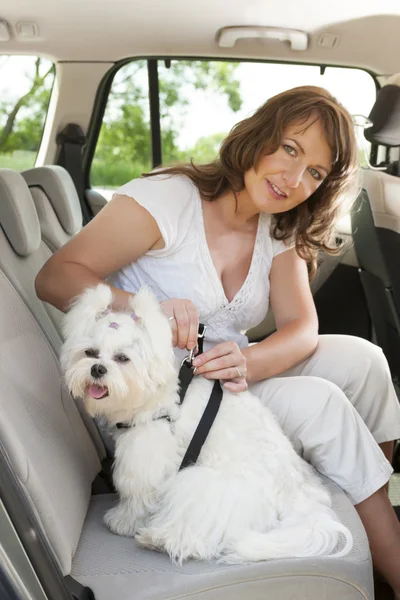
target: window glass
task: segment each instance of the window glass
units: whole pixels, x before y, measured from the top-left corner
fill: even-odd
[[[34,166],[43,131],[55,74],[54,66],[48,59],[30,56],[8,56],[2,55],[0,59],[0,167],[14,169],[20,171]]]
[[[152,163],[148,87],[147,61],[138,60],[125,65],[116,73],[111,88],[90,172],[91,185],[108,199],[117,187],[151,169]]]

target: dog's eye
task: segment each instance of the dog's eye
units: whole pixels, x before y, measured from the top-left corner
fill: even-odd
[[[99,357],[99,354],[97,350],[93,349],[89,349],[85,350],[86,357],[97,358]]]
[[[114,356],[114,360],[117,362],[119,362],[124,363],[129,362],[130,359],[125,355],[121,353]]]

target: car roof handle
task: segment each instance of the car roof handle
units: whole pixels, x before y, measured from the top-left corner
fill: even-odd
[[[234,46],[238,40],[251,38],[261,40],[278,40],[282,42],[289,42],[292,51],[305,51],[308,46],[308,36],[306,32],[294,29],[271,27],[243,26],[234,26],[232,27],[226,27],[221,29],[218,34],[218,43],[220,47],[227,48],[235,47]]]

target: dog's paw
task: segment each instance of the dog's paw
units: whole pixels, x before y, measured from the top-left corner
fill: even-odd
[[[155,532],[154,529],[150,528],[142,527],[138,531],[135,537],[136,542],[141,546],[150,549],[160,551],[164,550],[162,542]]]
[[[138,529],[135,521],[126,509],[123,504],[120,504],[115,507],[107,511],[104,516],[104,522],[113,534],[124,536],[133,537]]]

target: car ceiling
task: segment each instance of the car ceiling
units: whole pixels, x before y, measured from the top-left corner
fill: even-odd
[[[260,0],[183,0],[11,0],[0,7],[0,20],[6,20],[11,39],[0,42],[0,54],[32,54],[46,56],[55,61],[115,61],[134,56],[170,56],[235,57],[356,66],[365,68],[379,75],[391,74],[399,71],[398,60],[400,53],[400,2],[396,0],[377,1],[373,0],[286,0],[280,1]],[[293,28],[304,31],[309,35],[308,49],[304,51],[292,51],[287,43],[261,40],[241,40],[232,48],[220,48],[216,39],[220,29],[229,26],[252,26]],[[322,33],[333,33],[339,37],[333,48],[320,47],[319,42]],[[35,24],[37,36],[23,35],[18,30],[30,30],[21,24]]]

